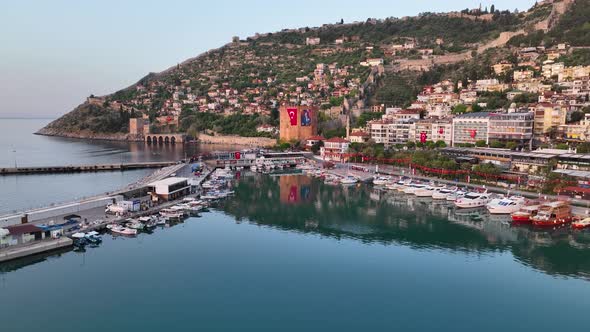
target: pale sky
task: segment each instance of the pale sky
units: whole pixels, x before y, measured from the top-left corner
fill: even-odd
[[[58,0],[47,1],[43,0],[0,0],[0,117],[55,117],[66,113],[79,104],[90,94],[100,95],[111,93],[134,83],[150,72],[158,72],[212,48],[216,48],[230,41],[234,35],[244,38],[258,32],[273,32],[285,28],[310,27],[338,21],[342,18],[347,22],[365,20],[369,17],[379,18],[415,15],[421,12],[440,12],[479,7],[479,1],[459,0],[415,0],[411,1],[389,0],[321,0],[275,1],[269,0],[220,0],[207,2],[175,0],[160,1],[140,0],[102,0],[98,1]],[[499,9],[525,10],[534,4],[535,0],[498,0],[494,1],[481,1],[483,7],[493,4]]]

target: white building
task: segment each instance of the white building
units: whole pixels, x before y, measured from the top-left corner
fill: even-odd
[[[188,183],[188,178],[176,177],[170,177],[148,184],[147,186],[151,193],[153,198],[161,199],[166,201],[169,200],[173,200],[186,195],[190,193],[190,186]]]

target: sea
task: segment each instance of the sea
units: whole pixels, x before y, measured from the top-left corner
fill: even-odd
[[[221,150],[230,148],[226,146],[168,145],[147,145],[141,142],[130,142],[75,139],[34,135],[35,132],[49,123],[51,119],[0,119],[0,168],[5,167],[84,165],[136,162],[178,160],[195,155],[201,151]],[[142,169],[111,172],[0,176],[0,215],[33,208],[44,207],[50,204],[62,203],[117,190],[150,174],[154,170]]]
[[[302,174],[264,175],[244,171],[237,174],[231,185],[236,194],[195,217],[130,238],[105,234],[101,245],[78,252],[64,250],[0,264],[0,325],[3,331],[341,331],[585,331],[590,321],[584,311],[590,307],[590,232],[560,228],[540,231],[527,227],[512,227],[507,216],[490,216],[483,210],[457,210],[450,204],[384,190],[365,184],[348,187],[327,184]],[[113,143],[75,141],[33,136],[30,151],[51,148],[55,153],[40,152],[30,158],[31,164],[64,161],[76,162],[144,158],[133,154],[152,154]],[[90,193],[97,184],[90,179],[103,174],[98,173],[61,185],[70,175],[60,175],[47,180],[53,191],[45,190],[35,194],[36,199],[51,198],[68,186],[76,186],[80,192]],[[6,202],[26,198],[1,186],[0,198]],[[114,187],[141,174],[111,181]],[[2,156],[10,165],[12,157]]]

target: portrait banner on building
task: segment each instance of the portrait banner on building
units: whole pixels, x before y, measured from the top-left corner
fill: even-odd
[[[288,108],[287,110],[290,120],[290,125],[293,126],[297,126],[298,121],[298,109],[296,108]]]
[[[301,126],[311,126],[311,121],[312,123],[311,116],[311,110],[307,109],[305,109],[302,111],[301,118]]]

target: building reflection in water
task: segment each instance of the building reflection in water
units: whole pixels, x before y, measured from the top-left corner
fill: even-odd
[[[257,175],[252,177],[245,177],[236,184],[236,197],[226,202],[221,208],[238,218],[266,226],[300,232],[314,232],[337,238],[354,238],[368,243],[375,242],[385,244],[402,244],[418,249],[431,249],[481,254],[487,252],[510,251],[518,262],[550,274],[586,276],[590,271],[590,232],[572,231],[568,226],[552,230],[538,230],[528,227],[512,227],[509,216],[490,216],[485,209],[467,210],[457,210],[450,202],[419,198],[394,191],[384,191],[365,185],[354,187],[344,187],[337,185],[328,185],[316,179],[301,175],[282,176],[278,179],[269,176]]]

